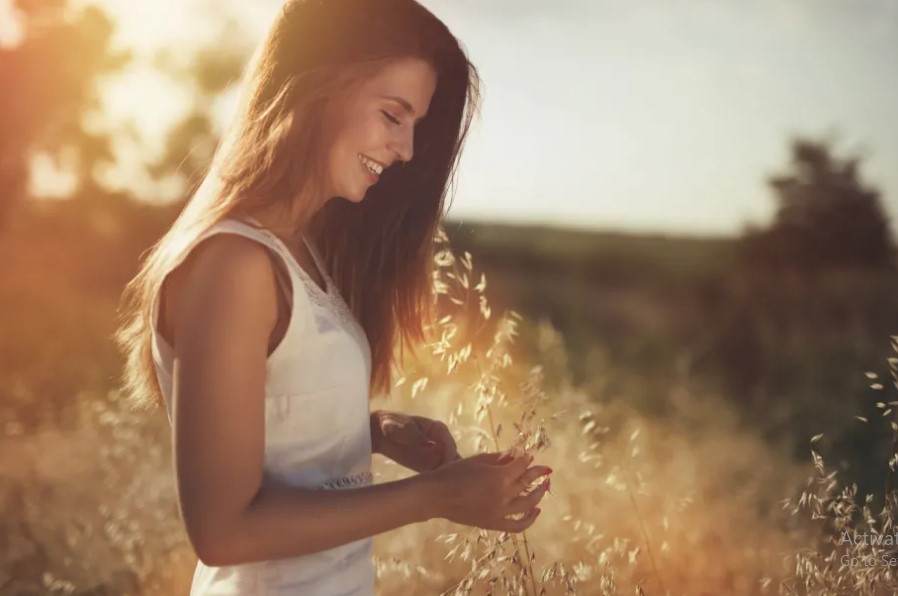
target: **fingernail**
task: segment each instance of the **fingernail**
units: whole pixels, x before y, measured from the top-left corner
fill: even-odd
[[[437,444],[435,441],[429,440],[425,442],[424,445],[429,447],[434,446],[438,445]]]
[[[535,511],[535,517],[540,515],[541,511],[541,509],[540,508],[536,508]]]
[[[546,475],[551,475],[553,473],[553,469],[551,467],[547,467],[546,470],[547,470]]]

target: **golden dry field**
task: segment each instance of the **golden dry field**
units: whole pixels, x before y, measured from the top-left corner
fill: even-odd
[[[871,304],[895,304],[894,281],[856,273],[815,283],[816,307],[794,308],[807,288],[796,285],[771,298],[753,300],[745,281],[724,285],[728,267],[722,242],[583,234],[578,254],[557,239],[575,237],[560,230],[524,231],[526,250],[513,229],[450,225],[438,258],[441,319],[430,344],[408,359],[392,396],[376,398],[371,407],[419,412],[450,422],[463,454],[521,445],[556,471],[539,520],[524,534],[511,536],[437,522],[407,527],[375,538],[379,593],[577,594],[887,594],[897,585],[888,544],[845,544],[843,532],[893,534],[892,514],[879,515],[893,433],[889,426],[895,394],[889,332],[895,316],[876,319]],[[118,296],[143,252],[173,215],[173,210],[80,200],[31,208],[0,235],[0,256],[7,266],[0,282],[0,408],[3,432],[0,441],[0,594],[174,594],[187,589],[195,561],[178,518],[171,465],[170,433],[164,411],[133,411],[116,390],[120,360],[110,342]],[[736,314],[750,318],[755,350],[733,348],[742,336],[725,326]],[[377,482],[408,473],[376,456]],[[778,309],[793,308],[793,326],[787,333],[777,325]],[[845,379],[825,394],[818,388],[839,374]],[[779,367],[795,370],[794,383],[783,382]],[[741,358],[752,363],[746,370],[726,367]],[[832,319],[828,330],[815,323],[828,311]],[[752,382],[745,392],[731,392],[734,382]]]

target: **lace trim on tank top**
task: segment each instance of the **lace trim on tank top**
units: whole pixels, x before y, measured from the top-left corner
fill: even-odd
[[[326,289],[322,289],[318,284],[301,266],[283,241],[253,218],[246,219],[288,255],[289,260],[294,265],[298,275],[308,288],[310,300],[318,306],[326,309],[338,319],[345,329],[356,335],[357,339],[367,346],[368,342],[367,336],[328,274],[314,246],[301,234],[301,239],[308,249],[314,263],[325,283]]]

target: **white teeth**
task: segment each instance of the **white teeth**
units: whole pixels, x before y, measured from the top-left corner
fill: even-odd
[[[363,164],[374,174],[379,176],[383,172],[383,167],[360,154],[359,157]]]

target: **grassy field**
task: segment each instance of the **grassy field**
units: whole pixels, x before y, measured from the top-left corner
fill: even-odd
[[[840,530],[878,527],[848,503],[854,481],[860,505],[870,493],[874,512],[880,509],[893,436],[887,402],[895,400],[888,358],[895,356],[888,337],[898,329],[898,283],[895,276],[873,271],[835,271],[812,277],[759,277],[740,268],[736,239],[689,239],[453,223],[447,229],[458,261],[442,272],[463,306],[444,305],[458,329],[449,352],[407,362],[407,381],[372,406],[410,410],[449,420],[465,453],[523,442],[556,470],[543,515],[522,540],[440,523],[420,524],[376,537],[379,593],[435,594],[460,588],[480,594],[535,593],[628,594],[893,593],[898,585],[889,566],[839,565],[842,555],[879,559],[881,547],[837,544]],[[0,594],[171,594],[185,591],[195,562],[178,520],[171,469],[170,432],[163,412],[131,412],[116,390],[120,360],[110,341],[118,296],[145,251],[175,213],[116,201],[83,200],[28,209],[0,234],[0,459]],[[479,295],[454,281],[466,272],[473,281],[484,277],[492,316],[485,321],[477,308]],[[399,477],[404,471],[376,458],[377,480]],[[473,255],[470,271],[460,258],[466,250]],[[823,460],[811,459],[811,445]]]

